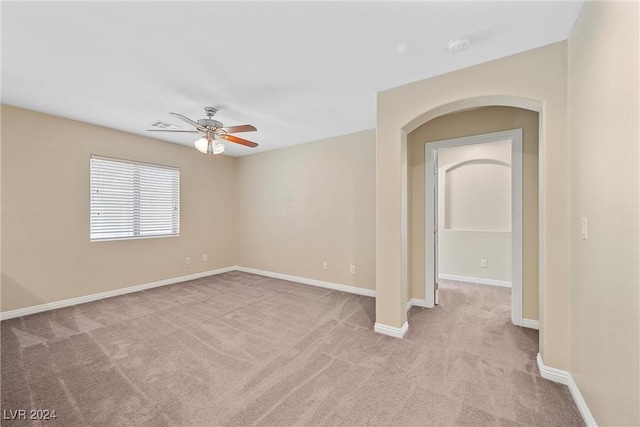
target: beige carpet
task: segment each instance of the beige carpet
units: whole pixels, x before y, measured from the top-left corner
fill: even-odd
[[[230,273],[10,320],[2,321],[1,367],[3,419],[17,409],[56,410],[56,420],[47,422],[1,420],[3,425],[61,425],[68,426],[103,425],[196,426],[219,425],[396,425],[518,425],[563,426],[582,425],[581,419],[566,387],[541,379],[536,367],[538,332],[512,326],[509,321],[509,289],[451,282],[442,285],[441,306],[434,309],[411,308],[409,332],[403,341],[373,333],[375,301],[369,298],[238,272]]]

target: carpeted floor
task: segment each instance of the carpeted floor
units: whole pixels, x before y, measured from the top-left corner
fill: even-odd
[[[509,321],[509,289],[449,282],[441,285],[441,305],[434,309],[412,308],[409,314],[410,329],[404,340],[373,333],[375,299],[238,272],[232,272],[180,284],[168,286],[2,322],[1,364],[2,425],[147,425],[151,426],[264,425],[394,425],[480,425],[575,426],[583,424],[567,388],[540,378],[535,362],[539,339],[537,331],[515,327]],[[19,409],[30,410],[55,410],[56,420],[44,422],[6,420]]]

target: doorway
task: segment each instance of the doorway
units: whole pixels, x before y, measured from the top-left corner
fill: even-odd
[[[438,280],[444,276],[439,270],[442,242],[447,241],[448,248],[465,247],[467,252],[473,252],[473,246],[481,245],[483,240],[493,240],[494,255],[508,250],[510,261],[505,256],[495,255],[493,261],[483,257],[477,260],[481,268],[487,268],[489,261],[498,265],[493,271],[494,277],[474,282],[498,285],[511,284],[511,321],[516,325],[522,325],[522,128],[504,131],[425,143],[425,303],[426,307],[434,307],[438,302]],[[510,199],[506,207],[504,198],[488,200],[480,184],[487,180],[504,182],[505,172],[510,186]],[[467,260],[454,267],[454,263],[448,262],[448,268],[463,272],[472,271]],[[481,154],[480,146],[492,147],[494,154]],[[443,171],[439,158],[446,153],[449,158]],[[466,193],[460,190],[455,194],[451,191],[456,181],[459,189],[467,185]],[[509,147],[509,152],[498,155],[498,147],[504,148],[506,143]],[[459,279],[471,278],[471,276],[448,274]],[[468,209],[475,209],[477,215],[468,215]],[[477,173],[485,174],[483,180],[478,180]]]

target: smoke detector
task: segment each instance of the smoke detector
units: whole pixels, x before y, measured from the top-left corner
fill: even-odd
[[[448,43],[448,48],[449,52],[454,53],[458,53],[468,48],[470,44],[470,41],[468,37],[464,36],[460,37],[458,37],[451,39]]]

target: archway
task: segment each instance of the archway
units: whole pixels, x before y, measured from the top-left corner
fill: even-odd
[[[407,176],[407,133],[426,121],[450,112],[485,106],[510,106],[539,112],[540,193],[541,233],[539,252],[540,262],[540,352],[546,363],[561,369],[566,368],[569,360],[569,316],[566,308],[569,303],[569,224],[568,207],[569,157],[567,135],[567,90],[566,69],[567,43],[556,43],[551,45],[385,90],[377,94],[376,149],[376,260],[375,264],[376,296],[376,331],[401,338],[409,329],[406,307],[407,300]]]
[[[526,326],[536,328],[539,316],[538,268],[539,212],[538,183],[538,113],[513,107],[491,106],[441,116],[426,123],[408,135],[409,231],[409,289],[412,305],[433,307],[435,283],[441,279],[508,287],[511,298],[511,320],[514,325],[524,326],[523,317],[528,320]],[[454,205],[446,205],[445,200],[454,194],[447,179],[448,171],[478,163],[495,163],[508,168],[498,176],[491,169],[476,169],[467,178],[473,181],[457,182],[464,187],[464,199],[456,199],[465,210],[451,216]],[[435,182],[439,182],[436,193]]]
[[[409,308],[416,300],[407,298],[409,282],[408,278],[409,264],[409,206],[407,163],[407,138],[410,133],[424,124],[434,119],[446,115],[486,107],[513,107],[542,113],[542,102],[525,98],[509,96],[495,95],[462,99],[439,106],[420,115],[401,128],[401,149],[402,179],[401,204],[402,208],[401,219],[401,246],[402,250],[401,281],[403,299],[408,301]],[[410,325],[406,321],[402,328],[395,329],[376,323],[375,327],[376,331],[393,336],[402,337]],[[544,267],[544,261],[541,255],[544,244],[544,224],[541,220],[540,229],[538,235],[540,240],[539,244],[540,250],[538,256],[540,272]],[[544,142],[541,130],[543,126],[542,114],[539,114],[538,126],[539,130],[539,143],[538,148],[540,154],[543,150]],[[541,177],[544,167],[541,155],[538,167]],[[543,200],[543,190],[542,185],[539,189],[539,199]],[[542,273],[540,276],[540,293],[544,285]]]
[[[522,98],[497,96],[488,96],[490,97],[470,98],[450,103],[436,108],[418,117],[403,127],[403,144],[408,144],[408,134],[439,117],[446,115],[450,117],[460,116],[469,117],[475,111],[483,111],[482,107],[511,107],[516,109],[533,111],[540,114],[542,107],[541,103]],[[514,242],[519,242],[514,254],[519,254],[518,262],[514,261],[515,285],[513,289],[512,320],[514,324],[522,326],[522,230],[520,225],[518,233],[514,235]],[[417,270],[415,265],[408,265],[412,261],[410,243],[409,201],[412,194],[407,194],[403,198],[403,216],[407,216],[402,223],[408,228],[403,230],[403,249],[406,245],[407,256],[403,258],[403,270],[408,272]],[[409,177],[411,167],[407,166],[406,184],[403,184],[403,191],[409,191],[411,177]],[[537,142],[540,142],[541,115],[537,114],[537,119],[534,123],[538,128]],[[538,271],[543,267],[539,251],[532,262],[537,263]],[[539,229],[537,234],[529,237],[539,241],[543,235],[543,229]],[[421,300],[414,298],[409,298],[410,305],[421,305]],[[427,244],[431,239],[429,233],[434,231],[427,225],[427,236],[425,240]],[[537,167],[539,176],[542,176],[543,164],[538,162]],[[433,254],[426,256],[427,260],[425,266],[429,271],[429,259],[433,260]],[[537,322],[528,321],[525,326],[537,327]],[[542,148],[542,143],[538,143],[538,159]],[[409,274],[407,272],[407,281],[403,286],[410,286]],[[539,302],[537,295],[534,303],[537,308]],[[434,306],[427,302],[431,299],[427,296],[426,306]],[[403,149],[403,153],[409,153],[411,149]],[[429,274],[425,272],[425,283]],[[539,205],[534,207],[540,213]],[[406,159],[407,163],[411,163],[410,159]],[[541,192],[537,200],[542,198]],[[535,222],[539,222],[536,214]],[[538,281],[538,277],[534,277],[534,281]],[[518,207],[521,211],[521,201]],[[411,288],[406,291],[411,294]],[[520,174],[522,169],[520,165]]]

